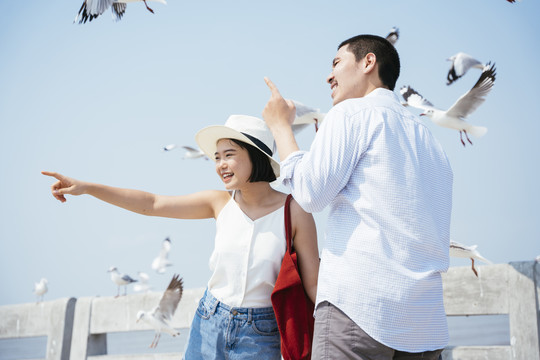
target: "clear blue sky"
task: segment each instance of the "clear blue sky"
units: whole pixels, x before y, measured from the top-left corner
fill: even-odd
[[[84,26],[72,23],[83,0],[66,2],[5,2],[0,13],[0,200],[0,305],[34,301],[33,284],[43,277],[49,278],[48,298],[116,295],[116,288],[105,271],[112,265],[135,277],[138,270],[150,273],[152,286],[161,291],[174,272],[183,276],[187,287],[204,287],[209,276],[208,261],[213,245],[214,220],[176,220],[145,217],[108,205],[88,196],[70,197],[64,205],[52,198],[49,188],[53,180],[39,174],[41,170],[57,171],[79,179],[166,194],[184,194],[207,189],[223,189],[210,161],[182,161],[180,152],[162,153],[161,147],[170,143],[195,145],[194,135],[201,127],[223,123],[231,113],[259,116],[270,94],[262,78],[269,75],[284,95],[327,112],[331,105],[329,86],[324,82],[340,41],[363,32],[384,36],[396,25],[402,34],[397,44],[403,67],[396,86],[410,85],[440,108],[447,108],[476,82],[479,72],[475,70],[451,86],[446,86],[447,58],[461,50],[483,61],[497,62],[497,80],[485,103],[468,120],[489,129],[487,135],[464,149],[456,131],[441,128],[424,119],[447,151],[455,174],[451,238],[468,245],[477,244],[480,252],[495,263],[529,260],[540,254],[540,192],[539,187],[540,121],[536,105],[540,98],[538,67],[540,1],[528,0],[512,4],[504,0],[408,1],[210,1],[169,0],[167,5],[149,2],[156,14],[149,13],[142,3],[130,3],[122,21],[113,22],[110,11]],[[172,239],[171,259],[175,264],[163,275],[152,273],[150,265],[166,236]],[[301,133],[300,146],[307,149],[315,133],[310,128]],[[326,212],[315,214],[322,247]],[[453,266],[469,265],[466,260],[451,260]]]

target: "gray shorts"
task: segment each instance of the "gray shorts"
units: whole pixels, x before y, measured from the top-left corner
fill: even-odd
[[[442,359],[441,354],[443,349],[418,353],[411,353],[395,350],[380,343],[375,340],[366,333],[339,309],[330,303],[325,301],[317,305],[314,331],[312,360],[331,360],[344,359],[379,360],[401,359],[404,360],[435,360]]]

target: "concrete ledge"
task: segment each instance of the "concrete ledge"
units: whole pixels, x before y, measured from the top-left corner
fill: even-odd
[[[75,310],[73,334],[73,339],[70,359],[75,360],[84,360],[88,358],[97,358],[107,354],[107,345],[106,334],[113,332],[124,332],[144,330],[153,330],[150,326],[142,322],[136,323],[136,315],[139,310],[149,311],[158,305],[163,292],[147,292],[149,293],[115,297],[87,297],[79,299]],[[204,292],[204,288],[185,289],[171,324],[174,328],[189,328],[200,299]],[[148,358],[153,355],[140,355],[141,358]],[[157,354],[162,359],[165,354]],[[125,359],[126,354],[118,358]],[[107,359],[115,358],[107,355]],[[173,355],[177,358],[182,354]]]
[[[478,267],[478,278],[474,275],[469,267],[450,268],[448,272],[443,275],[443,282],[445,309],[448,316],[488,315],[509,314],[510,347],[456,347],[445,350],[445,359],[476,359],[480,358],[493,359],[540,359],[540,316],[538,279],[540,275],[537,263],[533,261],[505,264],[487,265]]]
[[[0,319],[2,319],[0,326],[0,339],[32,337],[47,336],[46,360],[68,360],[69,358],[72,337],[73,320],[76,298],[65,298],[52,301],[26,304],[3,306],[0,307]]]

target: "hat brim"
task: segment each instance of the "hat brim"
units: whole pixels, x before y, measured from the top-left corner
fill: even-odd
[[[217,148],[217,142],[221,139],[235,139],[250,144],[256,148],[269,158],[271,166],[277,179],[280,174],[280,166],[278,162],[264,151],[245,135],[240,132],[226,126],[218,125],[214,125],[202,129],[195,135],[195,139],[199,147],[210,159],[214,159]]]

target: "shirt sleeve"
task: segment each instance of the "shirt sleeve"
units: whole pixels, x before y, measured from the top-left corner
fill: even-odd
[[[361,122],[349,116],[334,106],[326,116],[322,125],[317,133],[309,151],[298,151],[291,154],[281,163],[281,169],[284,185],[289,186],[295,199],[306,212],[316,212],[321,211],[334,200],[339,193],[345,188],[366,146],[365,136],[359,136]]]

